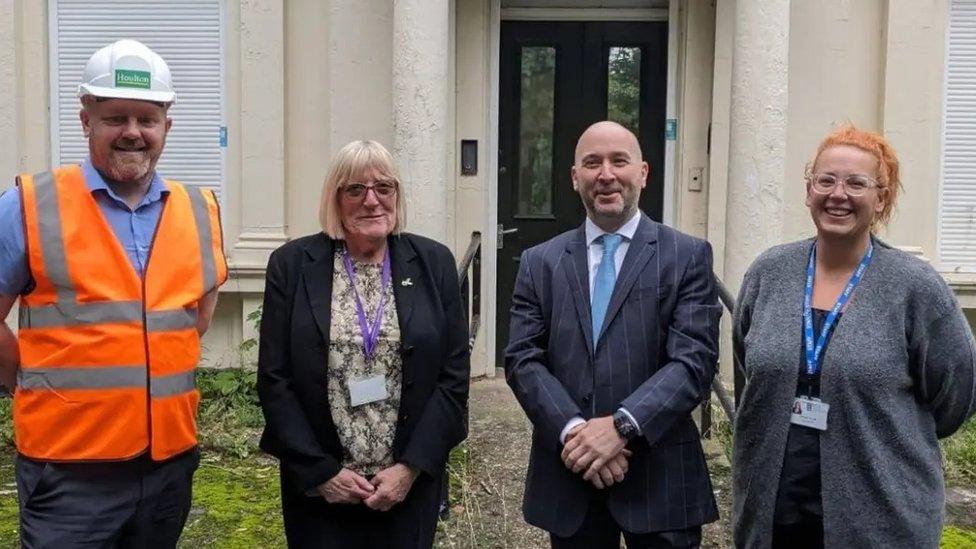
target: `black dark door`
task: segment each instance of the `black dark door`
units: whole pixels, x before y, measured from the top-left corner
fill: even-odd
[[[509,332],[509,308],[521,251],[580,225],[586,217],[579,196],[572,190],[571,171],[576,141],[585,128],[596,121],[608,119],[622,123],[637,134],[644,158],[650,165],[650,175],[640,200],[640,208],[652,218],[660,221],[663,203],[663,166],[665,146],[667,27],[665,22],[630,23],[602,22],[503,22],[501,28],[499,149],[499,231],[497,299],[497,365],[502,365]]]

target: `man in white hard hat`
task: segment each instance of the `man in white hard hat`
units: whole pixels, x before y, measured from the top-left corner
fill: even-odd
[[[13,390],[21,542],[24,547],[175,547],[190,509],[192,477],[199,463],[195,419],[198,397],[193,373],[200,356],[200,337],[210,325],[218,287],[227,277],[217,202],[213,193],[163,179],[155,170],[172,123],[167,111],[176,99],[167,63],[157,54],[136,40],[121,40],[97,51],[88,61],[79,90],[81,123],[90,151],[84,163],[17,177],[17,188],[0,196],[0,383]],[[18,299],[20,316],[17,336],[3,322]]]

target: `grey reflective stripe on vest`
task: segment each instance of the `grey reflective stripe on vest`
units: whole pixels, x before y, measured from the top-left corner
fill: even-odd
[[[155,398],[173,396],[189,392],[195,388],[195,370],[165,376],[153,377],[150,381],[150,395]]]
[[[184,330],[190,328],[195,328],[197,324],[197,311],[194,309],[177,309],[171,310],[148,311],[146,318],[146,329],[150,332],[160,332]]]
[[[141,389],[145,387],[147,372],[145,366],[137,365],[133,366],[85,367],[28,368],[20,370],[18,374],[18,385],[20,389],[30,389],[34,390],[43,389],[53,390],[66,389],[103,389],[134,388]]]
[[[77,301],[74,286],[69,276],[62,232],[60,210],[58,202],[58,195],[52,171],[39,173],[34,175],[35,193],[38,225],[41,244],[41,251],[47,276],[55,288],[59,302],[73,303]]]
[[[142,321],[142,304],[138,301],[121,301],[117,302],[100,302],[80,303],[68,302],[32,307],[24,306],[19,310],[21,328],[41,328],[66,327],[96,324],[129,323]],[[150,332],[178,331],[197,327],[197,313],[195,309],[175,309],[171,310],[149,311],[146,315],[146,329]]]
[[[203,275],[203,292],[208,292],[216,287],[216,270],[212,239],[209,208],[203,193],[208,191],[196,188],[186,188],[192,204],[192,208],[197,230],[200,245]]]
[[[20,311],[21,327],[28,328],[45,328],[100,324],[142,322],[142,303],[137,301],[101,302],[79,303],[75,302],[72,297],[71,301],[64,300],[54,304],[29,307],[23,305]]]
[[[18,388],[26,390],[105,389],[144,389],[146,385],[146,368],[142,366],[111,366],[109,367],[67,367],[22,369],[18,374]],[[165,397],[179,395],[195,389],[195,370],[175,374],[150,378],[150,396],[155,397]]]

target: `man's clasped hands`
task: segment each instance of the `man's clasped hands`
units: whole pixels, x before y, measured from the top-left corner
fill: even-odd
[[[599,489],[621,482],[628,470],[628,459],[632,452],[625,448],[627,441],[616,430],[612,415],[591,419],[572,428],[567,434],[561,457],[566,467],[575,473],[583,473],[583,478]]]

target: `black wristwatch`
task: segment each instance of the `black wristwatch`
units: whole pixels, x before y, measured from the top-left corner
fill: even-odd
[[[629,441],[637,435],[637,428],[627,415],[621,410],[617,410],[613,415],[614,426],[618,434],[624,439]]]

